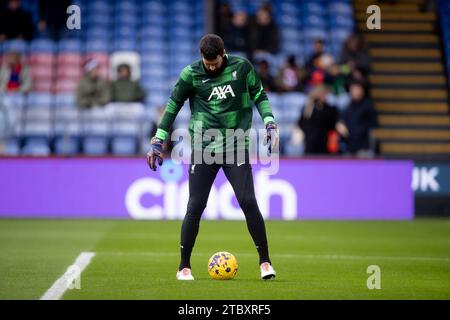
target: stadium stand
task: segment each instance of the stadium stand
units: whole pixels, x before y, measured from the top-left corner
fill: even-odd
[[[375,136],[380,142],[380,151],[383,156],[394,157],[437,159],[448,158],[450,154],[450,122],[448,102],[448,84],[445,72],[445,56],[439,34],[438,17],[435,12],[423,12],[424,0],[415,0],[411,1],[397,1],[391,4],[379,4],[383,13],[382,31],[368,30],[365,22],[367,15],[365,11],[370,1],[355,1],[355,6],[358,28],[363,34],[370,47],[370,53],[373,59],[372,72],[370,76],[371,92],[379,117],[380,128],[376,129]],[[447,38],[449,14],[449,1],[440,1],[440,14],[444,48],[449,47]],[[447,58],[449,53],[447,48]]]
[[[147,128],[158,108],[166,103],[171,87],[184,66],[198,58],[198,41],[205,32],[204,2],[189,0],[90,0],[74,0],[83,11],[82,30],[65,31],[61,40],[55,42],[39,34],[30,43],[19,40],[6,41],[0,45],[0,62],[4,53],[14,50],[25,54],[31,69],[34,90],[26,97],[20,97],[16,94],[3,94],[0,105],[15,105],[10,115],[1,114],[0,121],[14,119],[14,129],[2,125],[2,134],[7,137],[2,153],[11,154],[75,154],[81,151],[90,154],[129,154],[146,152]],[[280,51],[276,54],[255,55],[255,60],[268,59],[272,71],[276,71],[291,53],[302,66],[312,53],[314,39],[321,38],[324,42],[326,51],[338,58],[345,40],[357,27],[369,45],[373,63],[373,71],[370,76],[371,92],[379,117],[380,128],[375,131],[382,155],[406,157],[417,155],[450,156],[450,122],[448,112],[448,84],[445,73],[450,69],[449,58],[445,64],[442,54],[450,54],[449,26],[450,20],[450,3],[446,0],[439,1],[439,15],[433,12],[421,13],[422,0],[398,1],[392,5],[380,4],[390,12],[383,15],[383,31],[369,33],[364,26],[368,1],[331,0],[272,0],[273,13],[280,30]],[[140,55],[140,82],[147,92],[145,116],[139,119],[138,127],[132,120],[116,129],[113,120],[103,130],[101,135],[93,134],[88,129],[92,119],[86,119],[75,104],[73,93],[83,73],[82,67],[85,61],[94,58],[100,63],[102,76],[110,78],[110,55],[124,51],[134,51]],[[270,93],[269,98],[282,128],[282,141],[287,155],[301,155],[301,150],[289,146],[292,130],[306,100],[306,93],[294,92],[285,94]],[[229,2],[233,10],[244,10],[253,14],[266,0],[236,0]],[[31,12],[36,23],[39,19],[36,1],[24,0],[22,5]],[[188,122],[188,111],[184,107],[176,124],[183,127]],[[348,98],[330,97],[340,108],[346,105]],[[434,32],[436,22],[440,22],[443,42]],[[257,112],[254,124],[260,125]]]

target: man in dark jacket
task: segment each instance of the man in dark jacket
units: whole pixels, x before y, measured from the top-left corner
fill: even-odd
[[[31,40],[33,35],[33,30],[32,17],[30,13],[22,8],[20,0],[10,0],[5,11],[0,11],[0,41],[6,40],[15,39]]]
[[[60,32],[66,25],[67,17],[68,19],[67,9],[71,4],[72,0],[39,0],[39,19],[38,28],[40,32],[47,32],[51,38],[55,40],[59,40],[60,36]]]
[[[278,52],[279,46],[279,39],[278,28],[271,13],[270,9],[267,5],[262,7],[257,11],[256,15],[253,20],[251,30],[251,36],[250,34],[251,42],[251,47],[253,51],[253,54],[260,52],[265,53],[270,53],[274,54]]]
[[[371,102],[365,95],[364,87],[361,83],[355,82],[350,85],[350,94],[352,99],[348,107],[342,112],[340,120],[336,126],[338,133],[343,137],[347,147],[347,152],[354,154],[367,151],[370,149],[370,132],[372,128],[376,127],[377,123],[376,114]]]
[[[323,86],[317,86],[310,94],[310,95],[300,118],[297,124],[304,133],[305,141],[305,154],[328,154],[327,146],[328,140],[328,135],[331,130],[334,130],[337,118],[337,110],[335,107],[328,105],[326,101],[327,89]]]

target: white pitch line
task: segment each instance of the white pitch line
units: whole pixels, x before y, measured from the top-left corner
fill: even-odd
[[[270,256],[281,258],[294,259],[302,258],[309,259],[343,260],[383,260],[406,261],[427,261],[446,262],[450,262],[450,258],[444,257],[436,257],[414,256],[375,256],[353,255],[339,255],[317,254],[277,254],[275,253]],[[114,252],[108,251],[103,252],[99,252],[99,254],[112,255],[131,255],[154,256],[179,256],[179,252],[153,252],[145,251],[137,252],[129,251],[131,252],[115,251]],[[256,256],[257,253],[253,254],[249,253],[241,253],[236,256]],[[204,255],[208,255],[208,253],[198,252],[193,254]]]
[[[39,300],[58,300],[62,297],[64,293],[73,282],[77,276],[80,276],[82,272],[87,266],[91,261],[91,259],[95,256],[95,252],[81,252],[72,265],[68,267],[67,271],[58,279],[54,283]],[[73,273],[73,267],[76,266],[78,273]]]

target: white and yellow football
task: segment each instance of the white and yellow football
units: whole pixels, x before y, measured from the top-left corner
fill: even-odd
[[[231,253],[227,252],[218,252],[213,254],[208,263],[208,272],[213,280],[229,280],[234,278],[237,272],[238,266],[237,260]]]

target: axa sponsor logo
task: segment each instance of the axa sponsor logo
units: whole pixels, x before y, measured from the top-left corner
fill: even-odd
[[[231,95],[229,96],[235,97],[235,94],[231,86],[232,85],[223,85],[225,86],[221,86],[213,87],[213,89],[208,99],[209,102],[214,97],[218,100],[222,100],[227,98],[229,93]]]

